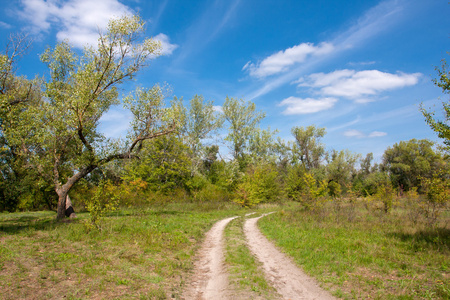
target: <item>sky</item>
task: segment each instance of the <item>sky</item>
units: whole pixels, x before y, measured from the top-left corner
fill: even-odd
[[[437,135],[429,128],[419,110],[419,105],[441,112],[440,102],[449,100],[431,80],[436,77],[435,67],[440,65],[442,59],[450,60],[450,2],[443,0],[348,0],[344,1],[324,0],[132,0],[0,0],[0,51],[4,50],[11,33],[27,32],[33,40],[32,49],[19,63],[18,73],[32,79],[36,74],[48,76],[46,68],[39,60],[39,55],[48,47],[67,39],[76,48],[81,49],[86,45],[95,44],[100,30],[106,27],[109,19],[127,14],[139,14],[146,23],[146,35],[160,41],[163,47],[163,55],[154,59],[147,68],[139,72],[135,82],[130,82],[124,89],[137,85],[149,88],[157,83],[170,85],[171,97],[183,97],[186,104],[196,94],[213,101],[218,111],[227,96],[254,102],[258,110],[267,113],[260,128],[278,129],[277,136],[287,141],[292,140],[291,128],[312,125],[326,128],[327,133],[322,140],[328,150],[347,150],[365,155],[371,151],[379,162],[385,149],[399,142],[414,139],[428,139],[439,142]],[[118,137],[126,135],[131,113],[114,106],[101,120],[100,128],[107,137]]]

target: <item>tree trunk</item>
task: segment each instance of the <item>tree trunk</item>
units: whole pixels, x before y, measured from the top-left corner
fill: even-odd
[[[63,186],[58,189],[56,189],[56,193],[58,194],[58,198],[57,215],[57,220],[61,220],[65,217],[66,203],[66,199],[70,188]]]

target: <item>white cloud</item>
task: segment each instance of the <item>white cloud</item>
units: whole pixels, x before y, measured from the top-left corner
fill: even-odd
[[[97,1],[85,0],[53,1],[35,0],[22,0],[23,11],[19,13],[21,17],[29,21],[32,25],[32,32],[37,33],[44,31],[48,31],[53,24],[58,30],[57,39],[61,41],[68,38],[74,46],[81,48],[88,44],[94,46],[97,42],[99,30],[106,28],[109,19],[131,14],[133,10],[116,0],[95,0]]]
[[[262,86],[257,87],[247,98],[252,100],[284,85],[291,82],[302,75],[306,75],[310,70],[314,66],[337,56],[341,55],[349,50],[364,46],[367,41],[387,30],[394,30],[394,25],[401,22],[404,22],[406,14],[402,14],[402,10],[409,7],[409,2],[405,0],[385,0],[367,11],[359,18],[355,24],[339,34],[333,39],[326,41],[329,45],[333,45],[332,55],[317,56],[313,57],[309,56],[307,60],[299,67],[291,68],[287,72],[280,74],[274,78],[264,81]],[[252,70],[252,68],[256,71],[259,67],[249,62],[245,69]]]
[[[386,136],[387,134],[386,132],[372,131],[374,132],[370,133],[368,137],[372,138],[375,137],[379,137]]]
[[[321,43],[320,45],[316,46],[310,43],[301,43],[301,44],[294,46],[283,51],[283,50],[269,56],[256,65],[250,62],[247,63],[243,68],[243,70],[248,70],[251,76],[262,78],[271,75],[287,71],[292,64],[304,62],[309,56],[319,56],[327,54],[333,51],[334,48],[332,44],[328,43]]]
[[[337,99],[333,98],[328,98],[316,99],[308,98],[304,99],[295,97],[290,97],[283,100],[278,106],[287,106],[287,109],[282,113],[286,115],[301,114],[307,114],[314,113],[332,108],[337,101]]]
[[[58,30],[56,36],[59,41],[69,40],[71,44],[78,48],[82,48],[87,45],[97,45],[99,33],[99,31],[105,30],[110,19],[133,14],[133,10],[117,0],[71,0],[65,1],[47,0],[22,0],[23,10],[18,14],[31,24],[31,31],[36,34],[48,31],[53,26]],[[163,47],[162,54],[169,55],[179,46],[170,43],[167,35],[160,33],[154,38],[160,41]]]
[[[344,132],[344,136],[351,138],[367,138],[365,137],[371,138],[382,137],[387,135],[387,133],[378,131],[374,131],[367,135],[361,131],[353,129],[351,129]]]
[[[399,72],[395,74],[387,73],[376,70],[372,70],[358,71],[345,69],[335,71],[327,74],[323,73],[317,73],[301,78],[297,83],[301,86],[311,87],[320,89],[320,93],[327,96],[344,97],[349,98],[358,102],[367,102],[372,100],[367,96],[372,96],[384,91],[396,89],[417,84],[419,78],[422,74],[418,73],[407,74]]]
[[[171,55],[176,48],[178,48],[178,45],[170,43],[169,38],[168,36],[162,33],[161,33],[156,36],[152,39],[159,41],[160,42],[162,47],[161,54],[164,55]]]
[[[130,127],[130,123],[132,119],[132,115],[130,111],[124,109],[118,106],[113,106],[107,113],[103,114],[99,121],[100,125],[99,128],[102,133],[108,138],[117,138],[126,136],[127,131]]]

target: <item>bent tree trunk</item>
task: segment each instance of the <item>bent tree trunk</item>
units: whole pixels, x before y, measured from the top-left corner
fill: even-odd
[[[59,221],[65,217],[66,205],[66,200],[68,193],[73,186],[77,182],[98,167],[98,164],[93,164],[84,168],[72,176],[73,177],[68,178],[66,183],[62,185],[60,183],[56,183],[55,191],[58,195],[57,218]]]
[[[60,220],[64,218],[65,216],[66,204],[66,200],[68,193],[69,190],[70,189],[62,187],[56,190],[57,195],[58,193],[58,198],[57,215],[57,219]]]

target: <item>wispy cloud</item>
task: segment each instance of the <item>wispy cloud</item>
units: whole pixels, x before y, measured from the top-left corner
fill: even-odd
[[[386,136],[387,134],[386,132],[374,131],[368,134],[366,134],[359,130],[351,129],[344,132],[344,136],[351,138],[373,138]]]
[[[9,29],[10,28],[12,27],[10,24],[0,21],[0,27]]]
[[[327,74],[323,73],[316,73],[302,78],[298,81],[300,86],[318,88],[320,93],[326,96],[343,97],[351,99],[357,102],[367,102],[373,100],[367,96],[373,96],[384,91],[396,89],[417,84],[418,80],[421,75],[420,73],[407,74],[400,72],[396,74],[387,73],[376,70],[371,70],[359,71],[344,69],[346,70],[338,70]]]
[[[48,32],[52,26],[57,29],[56,37],[60,41],[69,40],[71,44],[78,48],[82,48],[87,45],[97,45],[99,32],[105,29],[110,19],[133,14],[133,10],[129,7],[116,0],[79,0],[57,1],[33,0],[22,0],[22,10],[18,12],[19,16],[29,23],[28,29],[35,34],[40,34]],[[163,48],[163,54],[170,54],[177,46],[170,44],[167,36],[163,34],[156,35],[166,49]]]
[[[288,98],[283,100],[278,106],[287,106],[283,114],[287,115],[300,114],[307,114],[319,112],[325,110],[332,108],[337,101],[337,99],[333,98],[327,98],[317,99],[307,98],[305,99],[293,97]]]
[[[99,121],[100,125],[99,128],[102,133],[108,138],[119,138],[125,136],[130,126],[130,123],[132,119],[132,115],[130,111],[126,110],[118,106],[113,107],[101,117]]]
[[[332,44],[328,43],[323,43],[317,46],[310,43],[302,43],[293,47],[283,50],[271,55],[260,62],[256,64],[249,62],[243,67],[243,70],[248,70],[251,76],[261,78],[287,71],[293,64],[304,62],[308,57],[325,55],[333,51],[334,48]]]
[[[184,61],[194,53],[199,53],[225,29],[232,21],[236,15],[241,0],[225,1],[207,1],[208,5],[195,21],[188,29],[186,33],[186,41],[181,45],[182,49],[178,57],[174,60],[174,64],[176,65],[183,61]]]

